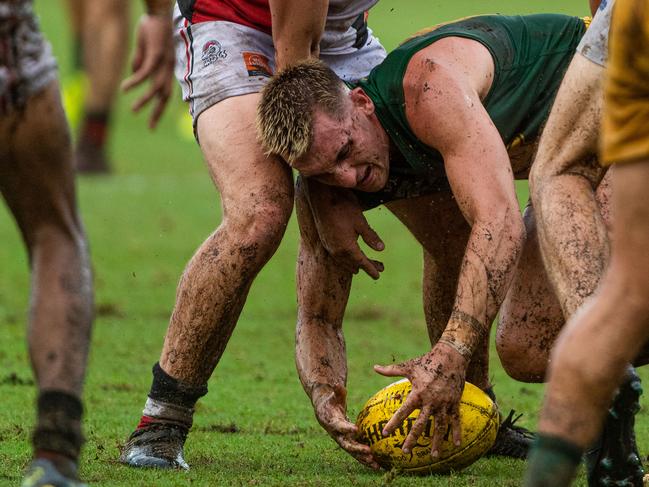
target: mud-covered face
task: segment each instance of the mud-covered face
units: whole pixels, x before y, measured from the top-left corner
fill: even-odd
[[[326,184],[368,192],[380,191],[387,183],[389,167],[389,139],[375,115],[373,103],[361,89],[357,88],[348,94],[344,107],[344,112],[339,119],[318,111],[314,114],[313,141],[307,154],[293,162],[292,166],[300,172],[302,176],[315,179]]]

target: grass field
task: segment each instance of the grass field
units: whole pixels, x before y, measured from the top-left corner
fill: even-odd
[[[294,273],[297,227],[292,220],[281,248],[254,284],[246,307],[224,357],[209,384],[211,393],[200,401],[185,455],[192,468],[189,472],[142,471],[125,468],[116,462],[120,445],[137,423],[150,384],[152,364],[158,359],[178,277],[197,245],[213,230],[220,220],[220,205],[195,144],[180,135],[176,126],[184,108],[178,101],[170,106],[160,128],[154,133],[147,132],[144,115],[132,116],[127,109],[133,96],[120,99],[110,151],[117,171],[108,178],[80,178],[79,185],[80,204],[90,240],[95,274],[97,310],[85,397],[86,407],[85,431],[88,441],[83,455],[81,473],[90,484],[106,486],[252,485],[406,485],[519,486],[525,463],[498,459],[483,459],[455,476],[414,478],[368,471],[337,447],[317,424],[295,373],[293,354],[295,315]],[[372,364],[402,360],[423,353],[428,346],[421,306],[421,253],[415,242],[384,209],[369,215],[388,247],[381,257],[387,268],[378,283],[362,275],[356,279],[345,322],[349,361],[349,410],[354,417],[368,396],[390,381],[372,372]],[[8,211],[0,210],[0,381],[0,485],[16,485],[30,456],[29,436],[34,417],[34,389],[25,346],[26,312],[29,280],[25,253]],[[370,24],[388,49],[415,30],[445,20],[478,13],[552,11],[587,15],[586,0],[521,2],[513,0],[477,2],[470,0],[382,0],[370,16]],[[542,386],[517,383],[507,378],[494,355],[491,371],[502,408],[526,413],[520,423],[531,428],[535,427]],[[70,35],[61,0],[36,0],[36,7],[60,63],[63,82],[70,71]],[[649,451],[649,419],[644,408],[638,418],[638,434],[643,459]],[[525,200],[526,188],[520,185],[521,198]]]

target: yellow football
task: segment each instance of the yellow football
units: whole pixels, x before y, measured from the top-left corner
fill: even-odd
[[[488,451],[494,444],[499,426],[499,414],[496,406],[486,393],[470,383],[465,383],[459,409],[461,428],[461,443],[459,447],[454,445],[451,435],[447,432],[436,459],[431,456],[431,440],[434,429],[434,419],[430,417],[424,430],[410,454],[406,454],[401,449],[408,433],[420,411],[416,409],[393,434],[384,438],[381,432],[391,417],[400,407],[411,390],[411,384],[407,379],[403,379],[382,389],[369,399],[359,414],[356,424],[359,429],[362,440],[369,445],[376,460],[384,468],[389,469],[394,467],[405,472],[423,474],[457,471],[473,463]]]

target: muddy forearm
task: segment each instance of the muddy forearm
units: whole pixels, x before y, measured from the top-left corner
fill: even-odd
[[[342,329],[342,320],[349,293],[351,278],[343,276],[332,266],[327,266],[327,262],[331,260],[322,249],[319,256],[313,254],[313,250],[301,244],[298,271],[298,320],[296,332],[296,364],[300,380],[305,391],[314,404],[322,393],[331,392],[334,386],[345,386],[347,374],[345,344]]]
[[[502,218],[495,218],[487,222],[475,222],[467,246],[459,277],[457,291],[452,313],[440,341],[453,347],[469,361],[476,349],[488,334],[492,322],[495,317],[508,289],[521,252],[525,236],[524,226],[519,213],[511,214],[513,210],[504,213]]]
[[[340,269],[321,244],[302,180],[297,182],[296,189],[296,212],[300,229],[300,241],[297,270],[297,284],[298,318],[296,333],[296,364],[300,380],[307,394],[313,402],[317,399],[316,395],[328,386],[345,385],[347,372],[345,345],[342,329],[342,321],[350,291],[352,275]]]
[[[314,179],[303,178],[299,175],[301,190],[308,203],[313,215],[314,221],[318,221],[321,215],[323,209],[326,209],[336,204],[337,198],[341,195],[351,192],[345,189],[327,185]]]
[[[313,317],[306,320],[299,320],[296,333],[296,364],[299,377],[305,391],[315,406],[320,396],[331,393],[337,386],[345,387],[347,375],[347,369],[344,336],[341,329],[337,329]]]
[[[313,56],[318,56],[320,39],[323,31],[326,19],[328,4],[328,0],[314,0],[310,1],[298,0],[269,0],[272,20],[272,30],[273,40],[276,52],[276,64],[278,70],[306,58]]]

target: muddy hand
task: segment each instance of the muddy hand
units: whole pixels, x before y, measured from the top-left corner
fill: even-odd
[[[122,82],[122,90],[127,91],[142,84],[146,80],[150,81],[148,88],[132,105],[132,109],[136,112],[155,99],[154,107],[149,120],[149,127],[154,128],[162,115],[172,91],[172,82],[175,58],[172,37],[171,15],[143,15],[137,27],[135,52],[132,64],[132,75]]]
[[[318,187],[317,191],[326,191],[330,193],[327,205],[315,203],[318,199],[311,197],[311,203],[319,236],[324,247],[337,263],[345,270],[355,274],[361,269],[374,279],[378,279],[385,266],[379,261],[373,260],[367,257],[358,244],[359,235],[369,247],[376,251],[383,251],[385,246],[379,236],[369,225],[356,198],[352,192],[346,189],[328,187],[322,189]],[[312,189],[314,186],[310,181],[309,185]]]
[[[408,454],[416,444],[430,416],[434,416],[434,430],[431,447],[431,453],[433,457],[439,456],[440,447],[449,427],[452,431],[454,444],[459,447],[461,439],[461,433],[459,417],[459,403],[463,388],[467,362],[459,353],[444,344],[437,344],[432,350],[423,356],[406,361],[400,364],[383,366],[377,365],[373,368],[376,372],[386,376],[403,376],[409,379],[412,385],[412,390],[401,407],[396,411],[384,428],[382,435],[387,436],[393,433],[414,410],[421,409],[419,414],[406,438],[402,448]]]
[[[312,398],[316,416],[320,424],[335,441],[342,448],[361,463],[373,469],[378,469],[379,466],[372,455],[369,446],[358,441],[358,430],[357,426],[349,421],[346,415],[346,391],[344,387],[340,386],[335,386],[331,387],[327,386],[326,388],[321,388],[316,397]]]

